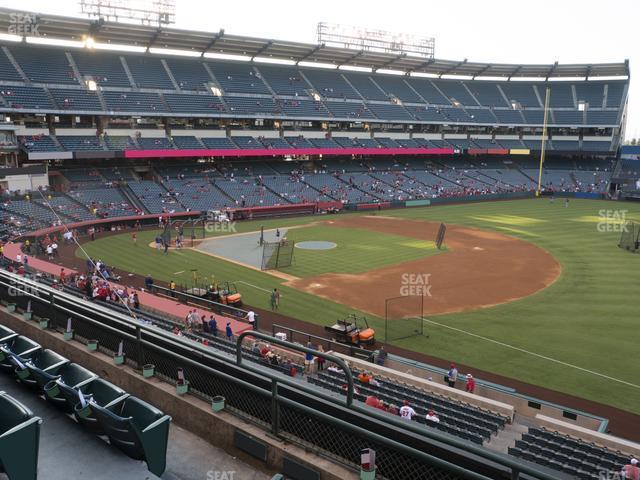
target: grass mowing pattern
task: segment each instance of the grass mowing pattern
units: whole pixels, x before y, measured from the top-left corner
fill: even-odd
[[[287,239],[297,242],[318,240],[329,241],[338,244],[335,248],[327,250],[307,250],[296,248],[294,252],[294,264],[290,267],[279,269],[283,272],[301,278],[316,276],[325,273],[351,273],[355,274],[386,266],[414,260],[438,253],[434,242],[423,241],[396,235],[376,233],[362,229],[320,226],[310,226],[302,228],[288,230]]]
[[[567,209],[561,199],[552,204],[546,199],[525,200],[455,205],[388,211],[384,215],[472,226],[500,232],[529,241],[549,251],[562,265],[562,275],[552,286],[528,298],[472,312],[432,317],[439,323],[524,349],[634,384],[640,384],[640,364],[638,360],[638,286],[640,282],[640,255],[634,255],[617,248],[620,232],[598,230],[601,209],[628,209],[627,220],[640,220],[640,206],[634,204],[572,199]],[[600,402],[640,414],[640,389],[441,327],[425,324],[425,330],[431,338],[415,337],[395,342],[403,347],[463,363],[527,382]],[[110,264],[141,274],[151,273],[157,279],[181,279],[172,272],[185,271],[181,276],[189,280],[191,267],[198,269],[201,275],[215,273],[218,280],[241,280],[256,286],[239,285],[247,303],[268,309],[269,300],[267,291],[281,284],[282,280],[195,252],[172,252],[165,257],[144,245],[155,237],[154,231],[140,234],[137,248],[132,246],[129,234],[106,238],[86,245],[88,253]],[[353,312],[351,308],[282,286],[282,313],[314,323],[324,325]],[[271,228],[312,223],[318,218],[307,217],[300,219],[271,220],[238,224],[238,231],[258,230],[260,225]],[[382,333],[383,319],[368,317],[372,326]],[[431,292],[437,296],[437,282]]]

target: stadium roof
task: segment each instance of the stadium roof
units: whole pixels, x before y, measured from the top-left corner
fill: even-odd
[[[82,41],[86,36],[90,36],[98,43],[133,45],[141,47],[193,51],[202,54],[206,53],[291,60],[297,63],[301,61],[377,69],[388,69],[437,75],[454,75],[475,77],[532,78],[605,77],[630,76],[628,60],[616,63],[582,64],[539,64],[535,65],[490,63],[433,59],[407,55],[332,47],[323,45],[231,35],[222,30],[216,33],[97,20],[26,12],[12,9],[0,8],[0,31],[10,32],[16,29],[16,15],[30,14],[34,17],[38,36],[50,39]]]

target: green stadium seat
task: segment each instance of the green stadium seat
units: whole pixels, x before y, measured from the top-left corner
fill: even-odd
[[[97,378],[80,389],[88,402],[113,411],[118,409],[121,405],[130,395],[115,385],[101,378]],[[97,435],[103,435],[105,433],[97,419],[91,411],[88,416],[80,415],[74,411],[77,421],[84,425]],[[79,398],[77,395],[74,400],[77,402]]]
[[[19,335],[12,330],[2,325],[0,325],[0,343],[2,343],[6,342],[15,337]]]
[[[68,412],[72,412],[74,407],[78,401],[78,389],[84,387],[98,378],[96,374],[75,363],[71,363],[61,368],[57,376],[50,376],[47,373],[40,378],[36,378],[38,384],[50,377],[49,380],[43,387],[46,399],[55,405]]]
[[[131,458],[146,461],[149,471],[158,476],[162,475],[166,468],[166,454],[171,417],[166,415],[151,405],[135,397],[129,397],[112,410],[94,404],[90,405],[93,414],[97,419],[112,445],[118,448]]]
[[[30,360],[23,364],[26,368],[27,374],[19,375],[20,382],[34,388],[38,388],[38,383],[35,376],[45,374],[55,376],[61,368],[68,364],[69,360],[53,351],[48,349],[38,351]]]
[[[39,344],[24,336],[16,336],[6,341],[0,345],[0,369],[1,369],[8,373],[14,373],[16,366],[16,362],[15,357],[19,357],[20,360],[25,361],[37,353],[42,348]]]
[[[37,417],[25,406],[4,392],[0,392],[0,473],[5,473],[10,480],[35,480],[37,476],[37,470],[41,419]]]

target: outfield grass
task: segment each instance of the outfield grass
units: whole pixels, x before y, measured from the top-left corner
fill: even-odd
[[[280,270],[286,273],[300,278],[311,277],[326,273],[361,273],[374,269],[414,260],[439,253],[434,242],[423,241],[392,234],[374,233],[362,229],[320,226],[316,225],[293,229],[287,231],[287,238],[295,242],[310,241],[327,241],[335,243],[337,247],[327,250],[307,250],[296,248],[294,252],[294,263],[289,267]]]
[[[620,233],[613,227],[599,228],[601,209],[628,209],[627,218],[640,221],[640,206],[634,204],[572,199],[567,209],[559,199],[553,205],[546,198],[513,201],[455,205],[386,211],[384,215],[473,226],[500,232],[529,241],[547,250],[562,264],[562,275],[552,286],[525,299],[472,312],[437,316],[430,319],[441,325],[425,324],[430,338],[416,337],[396,342],[400,346],[469,365],[534,384],[597,401],[640,414],[640,372],[638,332],[638,287],[640,283],[640,255],[633,255],[616,248]],[[190,275],[190,269],[196,268],[201,275],[215,273],[218,280],[241,280],[247,283],[239,285],[247,303],[268,309],[268,290],[278,286],[282,291],[282,313],[314,323],[324,325],[353,311],[348,307],[280,285],[282,280],[192,251],[172,252],[166,257],[143,245],[153,240],[155,232],[144,232],[139,237],[138,246],[132,247],[129,234],[102,239],[85,246],[90,254],[120,268],[166,280]],[[317,217],[306,217],[301,219],[272,220],[239,224],[238,231],[256,230],[261,225],[270,228],[312,223]],[[382,331],[382,319],[369,317],[372,325]],[[433,285],[433,292],[437,295],[437,285]],[[331,271],[341,271],[335,265]]]

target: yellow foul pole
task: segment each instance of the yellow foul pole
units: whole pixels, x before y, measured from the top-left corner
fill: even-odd
[[[545,96],[544,117],[543,124],[543,128],[540,159],[539,172],[538,183],[536,192],[536,196],[539,197],[541,193],[542,172],[545,156],[546,148],[547,132],[548,116],[550,96],[550,88],[551,87],[547,86]]]

